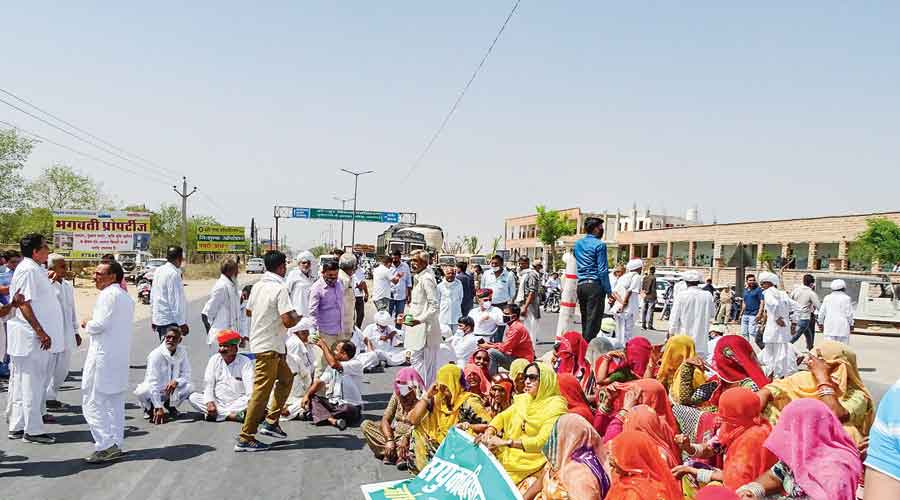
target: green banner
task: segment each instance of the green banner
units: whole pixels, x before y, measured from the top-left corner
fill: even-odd
[[[472,437],[453,427],[427,466],[415,477],[397,482],[363,485],[361,488],[367,500],[522,500],[522,497],[503,468],[492,454],[482,445],[474,446]]]
[[[197,230],[197,252],[206,253],[247,253],[249,246],[245,236],[245,228],[240,226],[200,226]]]

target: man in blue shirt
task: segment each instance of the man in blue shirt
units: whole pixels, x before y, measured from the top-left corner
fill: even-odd
[[[18,264],[21,260],[21,256],[19,252],[14,250],[10,250],[3,253],[3,264],[0,268],[0,305],[5,305],[9,303],[10,292],[9,287],[10,286],[13,274]]]
[[[577,296],[580,308],[582,327],[582,334],[585,340],[589,342],[598,335],[604,314],[606,294],[612,293],[608,274],[607,245],[602,240],[604,230],[602,219],[590,217],[584,221],[584,231],[587,235],[575,243],[573,251],[577,269]]]
[[[749,273],[746,277],[746,287],[744,291],[740,317],[741,331],[742,336],[749,341],[756,341],[757,345],[762,349],[761,338],[757,339],[757,320],[760,316],[761,307],[763,300],[763,291],[758,285],[755,275]]]

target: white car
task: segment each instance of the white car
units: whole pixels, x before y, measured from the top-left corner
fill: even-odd
[[[261,274],[265,272],[264,262],[262,258],[252,258],[247,261],[246,272],[248,274],[257,273]]]

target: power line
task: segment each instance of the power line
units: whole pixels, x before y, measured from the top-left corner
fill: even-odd
[[[145,158],[139,155],[132,153],[81,128],[65,120],[21,97],[7,90],[0,88],[0,92],[7,95],[56,120],[110,147],[139,160],[151,166],[160,170],[167,175],[177,176],[177,173]]]
[[[476,78],[509,22],[517,10],[521,0],[516,0],[515,3],[500,27],[496,35],[470,77],[442,121],[438,128],[427,143],[425,147],[413,163],[402,182],[405,182],[419,165],[430,150],[449,122],[469,88]]]
[[[0,124],[5,125],[40,140],[75,153],[95,161],[102,163],[111,167],[146,179],[155,182],[165,185],[169,185],[169,183],[161,178],[148,177],[146,174],[151,172],[141,172],[110,162],[106,160],[54,141],[11,123],[0,120]]]
[[[95,143],[69,131],[16,105],[0,98],[0,102],[9,106],[21,112],[66,134],[78,140],[94,147],[111,155],[126,161],[134,165],[146,169],[147,167],[136,162],[116,152]],[[162,177],[167,177],[167,175],[157,173]]]

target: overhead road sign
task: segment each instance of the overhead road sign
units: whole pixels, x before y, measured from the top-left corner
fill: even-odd
[[[275,206],[274,216],[279,218],[316,219],[321,220],[344,221],[354,221],[354,211],[345,209]],[[355,220],[361,222],[372,222],[389,224],[406,223],[416,223],[416,213],[378,211],[370,211],[356,210],[355,215]]]

